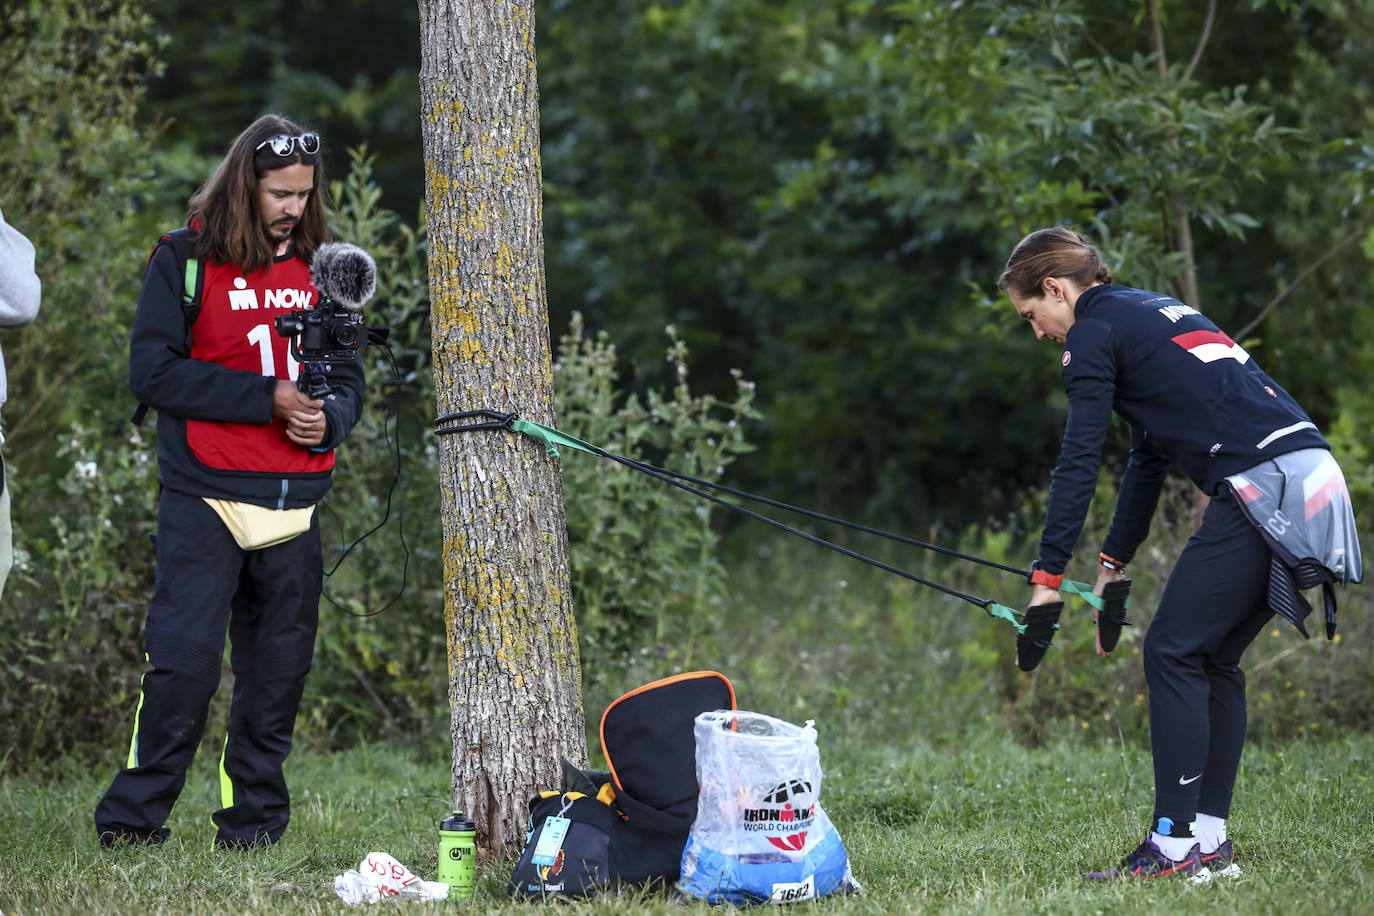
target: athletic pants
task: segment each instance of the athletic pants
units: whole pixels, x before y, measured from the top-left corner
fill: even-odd
[[[159,842],[167,836],[164,824],[182,788],[205,727],[209,704],[218,686],[227,629],[230,642],[234,685],[220,771],[221,808],[212,815],[219,843],[230,845],[275,843],[289,821],[289,797],[281,767],[290,750],[295,718],[312,658],[322,580],[322,560],[317,518],[308,531],[285,543],[255,551],[241,550],[215,512],[201,499],[165,489],[161,492],[158,519],[156,579],[145,630],[147,661],[127,766],[118,774],[95,811],[95,823],[101,838]]]
[[[1171,574],[1144,642],[1144,668],[1148,689],[1155,782],[1155,823],[1167,816],[1184,835],[1198,811],[1224,819],[1228,815],[1247,726],[1245,678],[1239,664],[1242,654],[1273,615],[1266,603],[1270,548],[1229,494],[1212,499],[1200,527],[1185,546]]]

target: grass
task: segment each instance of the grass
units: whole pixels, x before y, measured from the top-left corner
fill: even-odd
[[[864,895],[808,904],[819,913],[1123,913],[1207,911],[1213,913],[1374,913],[1374,736],[1358,735],[1322,742],[1308,740],[1246,751],[1231,829],[1246,875],[1196,888],[1177,881],[1096,885],[1077,876],[1112,862],[1137,841],[1151,806],[1148,751],[1074,739],[1033,750],[1016,745],[991,728],[956,748],[936,748],[911,735],[892,734],[887,742],[858,745],[821,737],[825,782],[821,800],[844,839]],[[105,850],[97,844],[89,815],[110,774],[65,764],[0,781],[0,910],[7,914],[126,913],[328,913],[348,910],[333,893],[332,880],[373,850],[387,851],[428,880],[436,875],[437,820],[446,812],[449,768],[441,748],[423,758],[383,746],[324,755],[304,749],[292,757],[288,773],[295,795],[292,824],[279,847],[234,854],[213,849],[209,813],[215,806],[213,761],[200,759],[170,822],[174,836],[162,848]],[[511,862],[483,861],[475,900],[461,905],[488,911],[528,912],[503,892]],[[582,912],[679,913],[683,908],[658,897],[641,895],[577,906]],[[415,913],[446,912],[457,903],[389,904]]]
[[[864,895],[809,903],[802,912],[860,914],[915,913],[1374,913],[1374,736],[1368,729],[1371,616],[1359,591],[1342,600],[1344,643],[1305,642],[1275,628],[1247,656],[1252,727],[1230,825],[1245,876],[1197,888],[1178,881],[1097,885],[1079,875],[1113,864],[1142,838],[1153,802],[1136,626],[1111,661],[1095,659],[1085,611],[1067,611],[1052,653],[1032,677],[1011,668],[1012,630],[972,607],[811,547],[760,542],[733,574],[730,605],[704,617],[712,629],[670,646],[652,646],[618,666],[590,664],[585,706],[590,726],[613,696],[648,680],[691,668],[714,668],[732,677],[741,707],[795,721],[816,720],[825,775],[821,801],[845,841]],[[0,767],[0,909],[4,914],[253,913],[313,914],[352,911],[333,894],[332,880],[375,850],[388,852],[427,880],[436,877],[437,821],[448,812],[451,773],[446,735],[431,736],[427,752],[376,744],[328,754],[311,741],[307,716],[287,773],[293,792],[293,823],[275,849],[232,854],[213,849],[210,814],[217,806],[216,748],[200,754],[171,820],[172,839],[160,849],[100,849],[90,815],[118,762],[114,757],[93,768],[70,759],[21,773]],[[530,913],[503,892],[513,862],[481,860],[476,898],[469,903],[385,903],[419,915],[465,908],[490,912]],[[1014,602],[1024,586],[923,560],[906,568],[970,592]],[[572,905],[576,912],[655,914],[709,911],[643,894]],[[1132,615],[1142,625],[1163,576],[1151,577],[1147,555],[1140,562]],[[997,558],[997,543],[986,543],[976,553]]]

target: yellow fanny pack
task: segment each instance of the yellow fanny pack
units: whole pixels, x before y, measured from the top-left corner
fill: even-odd
[[[315,507],[311,506],[296,509],[276,510],[241,502],[219,499],[203,498],[222,520],[240,548],[246,550],[257,550],[283,543],[307,531],[311,524]]]

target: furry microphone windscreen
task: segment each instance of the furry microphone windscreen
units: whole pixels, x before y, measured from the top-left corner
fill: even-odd
[[[376,292],[376,264],[368,253],[355,245],[339,242],[329,242],[321,245],[316,251],[310,267],[312,279],[321,296],[331,299],[352,310],[361,310],[362,306]]]

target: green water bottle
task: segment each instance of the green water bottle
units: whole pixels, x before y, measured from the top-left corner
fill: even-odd
[[[472,897],[475,889],[476,870],[475,865],[475,824],[458,810],[454,810],[453,814],[441,821],[438,860],[438,880],[450,885],[450,896],[465,899]]]

